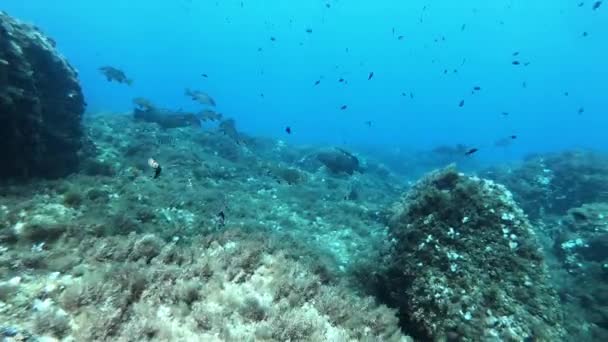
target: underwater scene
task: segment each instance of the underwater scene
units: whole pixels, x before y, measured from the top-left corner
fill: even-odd
[[[0,7],[0,342],[17,341],[369,341],[608,341],[608,5],[605,1],[353,0],[2,0]]]

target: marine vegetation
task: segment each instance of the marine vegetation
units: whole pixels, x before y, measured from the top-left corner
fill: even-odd
[[[394,240],[393,250],[386,256],[388,267],[385,276],[387,296],[398,305],[402,319],[408,330],[422,340],[459,340],[463,341],[488,340],[560,340],[566,332],[561,327],[563,316],[555,290],[551,287],[540,247],[534,236],[533,228],[506,188],[491,181],[459,174],[454,168],[447,168],[430,174],[417,183],[401,202],[396,204],[390,223],[390,235]]]
[[[81,158],[79,152],[83,144],[83,134],[81,121],[85,108],[84,97],[75,71],[69,63],[55,48],[55,42],[44,34],[33,25],[25,24],[0,11],[0,135],[2,139],[2,149],[0,153],[0,178],[17,177],[24,180],[34,177],[61,177],[77,170]]]

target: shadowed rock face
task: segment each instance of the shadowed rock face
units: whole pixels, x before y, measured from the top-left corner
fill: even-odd
[[[64,57],[56,52],[54,41],[43,34],[36,27],[22,23],[0,11],[0,135],[2,139],[2,148],[0,152],[0,177],[25,179],[33,177],[55,178],[66,175],[76,170],[79,159],[78,152],[81,146],[83,134],[81,124],[81,120],[85,107],[84,98],[77,78],[77,74]]]

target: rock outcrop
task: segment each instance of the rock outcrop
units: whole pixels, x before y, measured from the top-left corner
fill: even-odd
[[[85,101],[77,78],[77,74],[64,57],[56,51],[54,41],[46,36],[35,26],[22,23],[0,11],[0,135],[2,139],[2,149],[0,153],[0,177],[7,178],[60,177],[77,170],[83,135],[81,121],[85,106]]]
[[[392,302],[400,308],[403,322],[407,329],[416,331],[420,340],[477,341],[499,340],[512,341],[539,340],[556,341],[562,339],[561,312],[555,291],[550,286],[545,264],[531,227],[523,212],[513,201],[511,193],[502,186],[490,181],[463,175],[450,168],[432,173],[420,181],[396,207],[389,225],[394,245],[389,261],[390,266],[385,281]]]

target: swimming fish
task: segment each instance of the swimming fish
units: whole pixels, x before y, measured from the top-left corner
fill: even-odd
[[[121,70],[110,66],[104,66],[99,68],[99,70],[106,78],[108,82],[116,81],[118,83],[123,83],[128,85],[132,85],[133,81],[127,77],[125,73]]]
[[[338,82],[343,83],[345,80],[342,78],[341,77],[338,81]]]
[[[480,86],[477,86],[473,87],[473,90],[476,91],[480,91],[481,89],[481,87]]]
[[[363,122],[369,127],[373,126],[372,125],[372,122],[368,120],[368,121]]]
[[[201,74],[202,77],[207,78],[208,78],[208,75],[203,73],[204,74]]]
[[[520,65],[520,62],[516,60],[511,63],[514,65]]]
[[[585,111],[584,107],[580,107],[578,111],[578,113],[579,115],[583,113]]]
[[[160,165],[155,159],[151,158],[149,158],[148,161],[148,165],[154,170],[154,174],[153,178],[155,179],[159,177],[162,171],[162,169]]]
[[[374,74],[374,72],[370,72],[368,78],[368,80],[371,80],[373,78]]]
[[[288,134],[291,134],[292,132],[291,128],[288,126],[285,128],[285,132]]]
[[[463,107],[464,105],[464,100],[461,100],[459,103],[459,107]]]
[[[349,107],[347,105],[343,105],[339,108],[342,110],[345,110]]]
[[[601,6],[602,2],[603,1],[596,1],[593,5],[592,9],[595,10],[596,10]]]
[[[313,29],[310,28],[306,29],[306,32],[310,34],[311,32],[312,34],[312,30]]]
[[[476,148],[471,148],[473,149],[469,149],[466,153],[465,151],[465,156],[469,156],[474,154],[474,153],[478,152],[478,149]]]
[[[319,85],[321,81],[319,80],[317,80],[314,84],[315,86]]]
[[[200,104],[212,106],[216,106],[216,104],[214,100],[207,94],[203,92],[196,90],[185,89],[185,95],[191,97],[192,100],[200,103]]]

